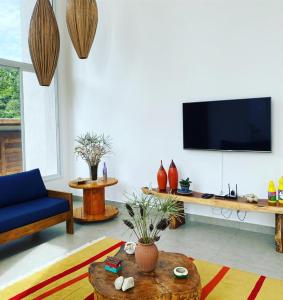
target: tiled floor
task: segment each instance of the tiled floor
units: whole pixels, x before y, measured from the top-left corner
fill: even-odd
[[[274,239],[272,235],[243,231],[236,229],[194,222],[189,222],[176,230],[169,230],[164,233],[158,243],[158,248],[169,251],[181,252],[193,257],[249,271],[258,273],[272,277],[283,279],[283,255],[275,252]],[[65,234],[65,223],[55,226],[35,235],[18,240],[5,245],[0,245],[0,287],[15,279],[15,277],[20,277],[77,248],[86,243],[103,236],[110,236],[119,239],[130,240],[129,233],[121,221],[126,212],[120,208],[121,214],[115,219],[107,222],[81,225],[75,224],[75,232],[74,236]]]

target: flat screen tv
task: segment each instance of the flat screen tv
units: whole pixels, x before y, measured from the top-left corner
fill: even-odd
[[[183,103],[183,143],[184,149],[197,149],[210,150],[233,151],[250,151],[271,152],[271,97],[259,98],[215,101],[197,102]]]

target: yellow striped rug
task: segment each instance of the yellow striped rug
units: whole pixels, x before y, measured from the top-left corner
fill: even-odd
[[[95,261],[104,261],[106,257],[115,255],[124,243],[110,238],[103,238],[84,247],[62,259],[27,277],[11,285],[4,289],[0,290],[0,300],[13,299],[13,300],[24,299],[50,299],[61,300],[68,299],[81,300],[94,300],[93,290],[88,280],[88,265]],[[267,278],[262,276],[199,260],[193,260],[200,274],[203,288],[201,300],[240,300],[244,299],[249,300],[255,299],[264,300],[283,300],[283,281]]]

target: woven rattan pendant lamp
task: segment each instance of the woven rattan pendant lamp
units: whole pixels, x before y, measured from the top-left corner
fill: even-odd
[[[54,75],[58,60],[60,47],[60,39],[59,32],[55,16],[51,5],[49,0],[37,0],[32,16],[30,24],[29,37],[29,45],[30,53],[33,64],[39,83],[43,86],[49,86],[51,82]]]
[[[98,20],[98,14],[97,5],[95,0],[67,0],[67,10],[66,17],[67,25],[70,37],[72,41],[74,47],[80,59],[85,59],[88,57],[96,32]]]

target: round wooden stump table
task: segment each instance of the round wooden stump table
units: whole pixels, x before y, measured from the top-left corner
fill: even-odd
[[[89,280],[94,288],[94,294],[97,300],[106,300],[115,299],[120,300],[128,299],[141,300],[158,299],[167,300],[171,299],[178,300],[199,300],[201,295],[201,283],[199,274],[193,262],[186,256],[182,254],[163,252],[164,251],[159,252],[159,257],[157,266],[154,272],[148,274],[140,272],[135,262],[134,255],[127,255],[124,251],[120,251],[116,256],[123,261],[122,264],[123,268],[121,272],[117,275],[104,270],[104,263],[94,263],[89,266]],[[115,290],[114,283],[115,279],[119,276],[128,277],[134,277],[135,287],[125,292]],[[189,272],[188,278],[184,279],[176,279],[173,273],[173,269],[178,266],[182,266],[187,268]]]
[[[75,220],[83,222],[94,222],[107,220],[112,218],[118,215],[119,211],[115,206],[109,205],[105,205],[105,187],[111,186],[117,184],[118,180],[114,178],[109,178],[106,180],[101,179],[103,178],[99,178],[95,181],[87,180],[82,184],[77,181],[73,181],[69,182],[69,186],[76,189],[83,189],[83,207],[75,208],[73,213]]]

